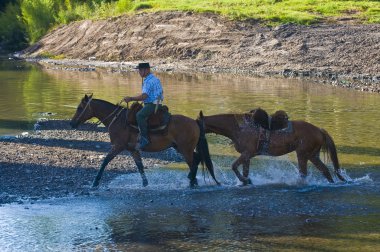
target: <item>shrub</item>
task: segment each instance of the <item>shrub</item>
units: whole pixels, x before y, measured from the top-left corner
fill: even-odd
[[[23,19],[26,25],[26,28],[30,42],[34,43],[40,38],[47,32],[49,28],[53,26],[55,20],[54,17],[54,13],[55,5],[53,0],[23,0],[21,4],[21,10]]]
[[[9,3],[5,8],[4,12],[0,12],[0,36],[1,46],[9,50],[18,50],[25,47],[27,45],[26,36],[26,32],[25,27],[20,17],[21,11],[18,5]]]

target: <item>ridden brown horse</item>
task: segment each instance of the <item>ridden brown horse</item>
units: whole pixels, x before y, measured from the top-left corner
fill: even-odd
[[[290,129],[286,129],[270,131],[266,131],[257,124],[253,124],[246,120],[254,117],[252,113],[242,114],[221,114],[209,116],[203,116],[202,110],[199,116],[199,120],[204,123],[206,133],[213,133],[225,136],[233,141],[235,148],[241,155],[232,165],[232,169],[240,181],[245,185],[252,183],[248,176],[249,172],[250,159],[258,155],[280,156],[291,152],[296,151],[298,161],[299,171],[302,178],[307,177],[307,163],[309,160],[318,168],[330,183],[334,182],[328,169],[320,159],[319,155],[321,150],[327,151],[333,163],[336,174],[340,180],[345,181],[341,174],[335,145],[333,140],[326,130],[317,127],[305,121],[290,121],[291,125]],[[260,141],[262,141],[263,131],[265,131],[264,135],[269,136],[267,143],[267,147],[264,153],[260,147]],[[243,175],[239,172],[238,167],[243,164]]]
[[[117,155],[124,150],[130,151],[143,181],[143,186],[147,186],[148,182],[145,175],[140,152],[135,149],[138,136],[138,131],[128,123],[128,109],[121,106],[112,104],[104,100],[94,99],[90,96],[85,95],[78,106],[76,112],[71,121],[70,124],[74,129],[86,121],[94,117],[96,118],[108,128],[112,147],[109,153],[107,154],[93,183],[93,187],[98,186],[103,172],[109,162]],[[215,178],[213,167],[210,157],[207,142],[202,124],[197,121],[182,115],[173,115],[167,127],[165,134],[155,134],[149,133],[151,143],[143,151],[152,152],[162,151],[173,146],[178,152],[182,154],[190,169],[188,176],[191,188],[197,184],[196,175],[199,163],[205,164],[211,175],[217,184],[220,184]]]

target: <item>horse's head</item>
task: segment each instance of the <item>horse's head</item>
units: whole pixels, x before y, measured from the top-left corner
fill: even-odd
[[[90,104],[92,100],[92,94],[88,96],[86,95],[85,95],[78,106],[76,111],[70,123],[70,124],[72,128],[76,128],[81,124],[93,117],[93,112],[91,108]]]

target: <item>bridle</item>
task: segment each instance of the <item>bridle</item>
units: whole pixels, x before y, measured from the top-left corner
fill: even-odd
[[[90,104],[92,100],[92,96],[88,101],[85,107],[82,111],[80,115],[78,116],[77,121],[79,121],[83,115],[87,108],[88,107],[90,107]]]
[[[102,122],[104,125],[104,121],[105,121],[111,117],[121,106],[120,106],[123,101],[122,99],[120,102],[116,104],[116,109],[112,111],[109,115],[102,120],[98,119],[99,120],[95,123],[93,125],[94,128],[101,124]],[[93,98],[91,97],[88,101],[85,107],[82,111],[80,115],[78,116],[77,121],[79,121],[84,114],[87,108],[90,108],[90,104]],[[108,127],[109,128],[116,119],[121,113],[124,109],[127,109],[127,114],[129,110],[128,107],[128,102],[127,104],[127,108],[124,108],[120,109],[119,113],[116,114],[113,118],[111,122]]]

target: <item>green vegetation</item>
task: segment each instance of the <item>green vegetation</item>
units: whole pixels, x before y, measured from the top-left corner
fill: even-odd
[[[347,17],[362,23],[380,23],[380,0],[374,0],[207,0],[81,0],[4,0],[0,6],[0,46],[11,49],[22,48],[26,43],[34,43],[50,29],[61,24],[66,24],[76,20],[91,19],[102,19],[115,16],[140,12],[173,11],[191,11],[203,13],[207,12],[219,14],[235,20],[256,19],[268,25],[275,25],[283,23],[312,24],[317,22],[326,21],[332,22],[339,17]]]
[[[65,57],[65,55],[63,54],[55,55],[49,52],[43,52],[39,54],[38,57],[43,58],[55,59],[57,60],[64,59]]]

